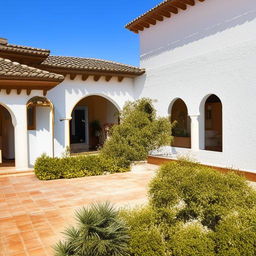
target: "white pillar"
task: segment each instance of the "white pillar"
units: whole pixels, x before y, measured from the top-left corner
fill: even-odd
[[[197,115],[190,115],[191,121],[191,149],[195,151],[198,151],[199,149],[199,117],[201,116]]]
[[[61,120],[65,121],[64,122],[65,139],[65,149],[68,147],[70,147],[70,120],[73,118],[66,118]]]
[[[26,105],[21,105],[19,111],[19,115],[17,115],[17,118],[15,128],[15,165],[17,169],[27,169],[28,167],[28,141],[27,120],[27,109]]]

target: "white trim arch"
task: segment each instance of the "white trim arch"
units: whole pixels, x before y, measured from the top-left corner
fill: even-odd
[[[14,129],[17,124],[17,120],[15,115],[12,109],[7,105],[1,102],[0,101],[0,105],[6,109],[9,113],[11,117],[12,121],[12,123],[14,127]]]
[[[168,115],[171,115],[172,110],[174,103],[178,100],[182,100],[186,106],[187,107],[188,115],[189,116],[191,115],[191,111],[189,106],[190,105],[186,103],[189,102],[184,99],[185,98],[179,97],[175,97],[175,99],[174,97],[168,106]]]
[[[168,108],[169,118],[171,122],[177,121],[176,125],[172,128],[172,133],[174,140],[172,144],[173,147],[187,148],[191,148],[191,120],[186,102],[181,98],[177,97],[177,98],[173,99]]]
[[[220,95],[219,97],[217,93],[208,93],[208,94],[204,96],[200,103],[199,108],[199,114],[200,112],[199,121],[199,148],[202,150],[206,150],[205,127],[205,105],[210,96],[214,96],[218,98],[221,104],[221,115],[222,119],[221,121],[222,133],[222,137],[221,141],[222,145],[222,151],[220,152],[223,152],[224,141],[223,138],[223,130],[224,132],[223,125],[223,100],[222,102]]]
[[[13,161],[14,164],[15,162],[15,157],[16,159],[15,152],[15,141],[16,137],[15,132],[17,122],[13,112],[9,107],[3,103],[0,103],[1,109],[2,107],[1,114],[1,128],[0,126],[1,131],[1,135],[0,140],[1,138],[0,153],[0,163],[2,164],[6,164],[6,162]]]
[[[96,93],[92,93],[78,99],[73,104],[71,113],[69,110],[68,114],[69,118],[66,118],[65,126],[66,134],[66,141],[68,141],[68,144],[66,144],[70,149],[72,153],[85,152],[91,150],[96,150],[103,145],[105,141],[108,136],[108,132],[104,129],[110,125],[119,124],[119,116],[121,108],[113,99],[103,94]],[[92,124],[97,121],[101,128],[98,133],[99,135],[95,135],[95,128]],[[69,135],[69,139],[67,138]]]
[[[116,101],[115,101],[110,97],[104,94],[97,93],[93,93],[91,94],[85,95],[84,97],[80,97],[80,99],[75,102],[75,103],[67,112],[66,118],[68,119],[71,118],[72,114],[72,113],[74,109],[80,101],[81,101],[86,98],[93,96],[97,96],[102,97],[109,101],[117,108],[119,112],[121,111],[121,107],[118,105]]]

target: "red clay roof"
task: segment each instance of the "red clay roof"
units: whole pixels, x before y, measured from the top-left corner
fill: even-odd
[[[198,1],[202,2],[206,0],[165,0],[156,6],[140,16],[129,23],[125,26],[126,28],[135,33],[139,33],[139,31],[143,31],[145,28],[149,28],[151,24],[152,25],[156,25],[157,20],[158,21],[163,21],[165,17],[166,18],[171,18],[171,15],[176,14],[178,14],[179,10],[186,10],[188,5],[190,6],[194,6],[195,5],[197,1]]]
[[[40,68],[48,70],[54,69],[52,70],[74,71],[83,73],[84,72],[88,72],[109,73],[116,73],[122,75],[139,75],[143,74],[146,70],[140,68],[111,61],[89,58],[72,57],[56,56],[50,56],[38,66]]]
[[[21,64],[17,62],[14,62],[10,60],[6,59],[0,57],[0,80],[28,80],[45,81],[56,82],[60,82],[64,80],[64,77],[61,75],[53,73],[43,70],[25,65],[26,64]]]

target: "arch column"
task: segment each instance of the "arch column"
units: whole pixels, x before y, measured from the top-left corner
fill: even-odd
[[[19,115],[17,115],[17,119],[15,127],[15,165],[17,169],[27,169],[28,167],[28,144],[27,123],[27,107],[25,103],[24,105],[20,106],[19,113]]]
[[[65,118],[61,120],[64,122],[64,143],[65,151],[67,147],[70,147],[70,120],[72,119],[70,116],[69,118]]]
[[[190,115],[191,123],[191,149],[197,151],[199,150],[199,121],[200,115]]]

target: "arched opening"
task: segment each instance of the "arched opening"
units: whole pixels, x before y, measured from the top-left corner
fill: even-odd
[[[36,96],[29,100],[27,104],[27,122],[29,149],[29,165],[33,165],[36,159],[44,153],[50,156],[54,156],[54,108],[52,103],[48,99],[44,97],[40,97]]]
[[[171,123],[175,122],[176,123],[172,130],[172,135],[174,136],[174,140],[173,141],[172,146],[177,147],[187,148],[191,148],[191,123],[190,118],[188,115],[188,111],[187,107],[185,103],[182,99],[177,99],[173,104],[171,107],[171,112],[170,110],[171,116]]]
[[[216,151],[217,151],[221,152],[223,148],[222,137],[222,104],[220,99],[215,95],[210,95],[207,99],[205,103],[205,150]]]
[[[105,98],[101,96],[92,95],[82,99],[77,103],[72,112],[70,123],[70,147],[71,153],[77,153],[89,151],[94,151],[99,149],[104,143],[108,136],[109,129],[115,124],[119,124],[119,112],[116,106],[112,102]]]
[[[10,113],[6,108],[1,105],[0,106],[0,166],[5,166],[3,167],[10,166],[15,166],[15,142],[14,127],[12,122],[12,118]]]

